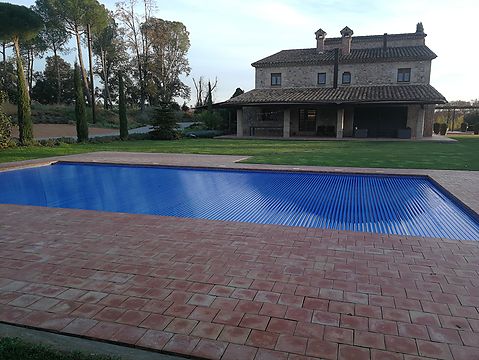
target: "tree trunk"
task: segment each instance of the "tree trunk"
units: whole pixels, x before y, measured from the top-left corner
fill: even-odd
[[[88,104],[91,105],[91,100],[92,100],[90,95],[89,88],[88,80],[86,72],[83,61],[81,46],[80,38],[80,34],[77,28],[75,28],[75,34],[77,45],[77,49],[79,61],[80,68],[82,76],[82,80],[84,89],[87,99]]]
[[[34,51],[35,50],[31,49],[30,63],[29,76],[29,88],[30,98],[33,85],[34,64]]]
[[[61,94],[62,90],[60,74],[59,66],[58,61],[57,49],[55,43],[53,43],[53,47],[52,45],[54,56],[54,65],[56,74],[57,86],[57,96],[56,103],[59,104],[61,103]]]
[[[95,98],[94,77],[93,69],[92,52],[92,40],[91,27],[89,23],[87,26],[87,40],[88,46],[89,68],[90,74],[91,96],[92,118],[92,123],[96,124],[96,107]]]
[[[31,113],[29,92],[22,61],[20,53],[19,41],[18,37],[13,39],[16,55],[17,66],[18,96],[17,102],[18,108],[18,112],[19,140],[22,145],[26,145],[32,142],[33,138],[33,127],[31,117]]]
[[[100,59],[102,66],[103,77],[104,83],[104,89],[103,93],[104,99],[104,108],[107,109],[109,108],[110,97],[109,92],[109,86],[108,75],[106,67],[106,52],[101,47],[100,52]]]

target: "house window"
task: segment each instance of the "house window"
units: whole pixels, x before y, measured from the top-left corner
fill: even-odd
[[[281,86],[281,73],[272,73],[271,76],[271,85],[274,86]]]
[[[410,82],[411,69],[409,68],[400,68],[399,70],[398,68],[397,81],[398,82]]]
[[[343,72],[342,77],[342,84],[350,84],[351,82],[351,73],[349,72]]]
[[[326,84],[326,73],[324,72],[322,73],[318,73],[318,85],[322,85]]]

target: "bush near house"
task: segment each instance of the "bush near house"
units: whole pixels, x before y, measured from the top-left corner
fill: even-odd
[[[436,121],[433,125],[433,130],[434,134],[438,135],[440,132],[440,130],[441,124],[437,122]]]
[[[153,129],[150,133],[153,139],[160,140],[172,140],[180,138],[180,134],[177,128],[177,120],[173,109],[171,103],[162,103],[155,111],[153,120],[151,124],[153,127]]]
[[[448,129],[448,125],[445,123],[441,123],[440,126],[440,135],[446,135]]]

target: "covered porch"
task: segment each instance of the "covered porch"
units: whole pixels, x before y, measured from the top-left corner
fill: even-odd
[[[237,109],[237,137],[265,137],[302,138],[309,137],[342,139],[343,137],[350,138],[395,138],[406,139],[410,138],[419,139],[432,136],[432,121],[433,107],[413,104],[399,106],[395,105],[383,106],[348,105],[344,106],[332,105],[312,105],[302,105],[288,106],[284,105],[270,106],[245,106]]]
[[[432,136],[432,124],[435,105],[446,102],[445,98],[430,85],[389,85],[385,86],[351,86],[335,88],[298,88],[276,89],[255,89],[217,105],[221,107],[236,107],[237,128],[236,137],[275,137],[290,138],[311,137],[340,139],[345,138],[385,138],[418,139]]]

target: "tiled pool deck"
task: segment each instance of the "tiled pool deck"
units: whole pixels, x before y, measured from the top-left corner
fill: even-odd
[[[309,357],[332,359],[479,359],[479,242],[421,238],[253,224],[22,206],[0,205],[0,321],[170,352],[215,359],[305,359]],[[235,164],[239,157],[143,154],[98,153],[70,156],[68,160],[193,166],[291,169],[295,167]],[[427,174],[475,211],[479,212],[479,176],[476,172],[408,170],[346,169],[337,170],[413,174]],[[334,171],[338,169],[302,167],[301,170]]]

